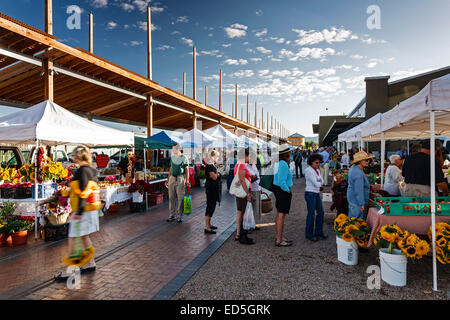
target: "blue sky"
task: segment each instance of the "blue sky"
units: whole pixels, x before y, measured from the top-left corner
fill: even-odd
[[[251,117],[253,121],[254,101],[258,102],[260,118],[261,106],[293,132],[298,132],[306,136],[312,136],[312,123],[317,123],[320,115],[349,113],[364,96],[364,78],[368,76],[390,75],[392,80],[447,66],[450,49],[450,0],[421,1],[417,0],[375,1],[358,0],[322,1],[283,0],[163,1],[130,0],[54,0],[54,33],[60,40],[73,47],[88,48],[88,13],[94,13],[94,50],[97,55],[146,76],[146,5],[152,6],[153,81],[181,92],[183,71],[187,73],[187,95],[192,96],[192,45],[197,48],[197,100],[204,102],[204,85],[208,86],[208,105],[218,108],[218,80],[219,68],[224,71],[224,111],[231,114],[231,105],[234,100],[234,83],[239,85],[239,107],[246,107],[246,94],[250,95]],[[40,29],[44,27],[44,0],[2,0],[1,12]],[[66,25],[67,18],[66,7],[77,4],[82,10],[80,30],[69,30]],[[379,6],[381,14],[381,29],[370,30],[367,26],[367,8],[371,5]]]

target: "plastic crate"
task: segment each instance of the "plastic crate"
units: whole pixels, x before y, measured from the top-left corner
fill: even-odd
[[[164,194],[159,192],[156,192],[148,194],[148,204],[149,206],[153,206],[161,204],[164,202]]]
[[[382,197],[378,198],[375,198],[375,203],[377,208],[381,208],[381,205],[377,202],[380,200],[391,202],[389,203],[384,203],[383,206],[386,215],[431,215],[431,208],[430,197]],[[448,201],[450,202],[450,197],[436,197],[437,202],[436,207],[436,215],[450,215],[450,203],[439,203],[439,202]]]
[[[54,241],[58,241],[64,239],[68,237],[68,231],[69,223],[64,223],[66,224],[56,225],[46,224],[44,227],[44,237],[46,242]]]

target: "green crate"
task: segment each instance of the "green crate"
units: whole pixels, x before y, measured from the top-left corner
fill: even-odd
[[[386,215],[431,215],[431,210],[430,197],[380,197],[375,199],[375,203],[377,208],[381,207],[377,200],[391,201],[393,203],[386,204],[382,204]],[[438,203],[436,206],[436,215],[450,215],[450,203],[445,203],[439,204],[439,201],[450,201],[450,197],[436,197]],[[411,202],[416,201],[418,202]]]

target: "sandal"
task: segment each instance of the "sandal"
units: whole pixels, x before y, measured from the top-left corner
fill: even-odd
[[[239,241],[240,237],[240,235],[236,235],[234,239],[235,241]]]
[[[285,247],[292,246],[292,242],[289,242],[283,241],[279,243],[277,243],[276,241],[275,246],[280,247]]]

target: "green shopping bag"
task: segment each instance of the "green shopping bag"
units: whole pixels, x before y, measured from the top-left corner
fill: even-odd
[[[192,198],[189,186],[187,189],[187,193],[184,197],[184,214],[188,215],[192,213]]]

